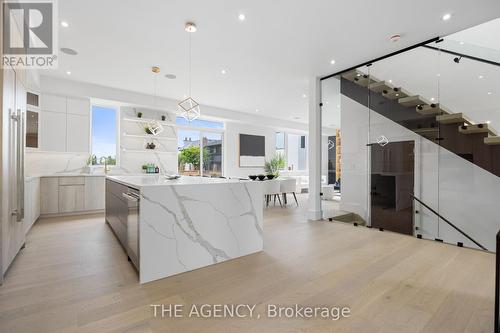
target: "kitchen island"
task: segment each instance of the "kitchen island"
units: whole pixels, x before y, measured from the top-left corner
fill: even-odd
[[[263,247],[263,196],[262,183],[258,182],[197,177],[182,177],[172,181],[160,175],[145,175],[143,176],[108,176],[106,180],[106,221],[111,227],[139,272],[140,283],[144,283],[262,251]]]

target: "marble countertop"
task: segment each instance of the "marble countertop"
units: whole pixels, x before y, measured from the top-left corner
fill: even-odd
[[[86,173],[56,173],[54,174],[39,174],[27,176],[25,178],[26,182],[37,178],[50,177],[104,177],[107,175],[98,173],[94,174]]]
[[[121,175],[119,176],[107,175],[106,178],[131,187],[137,188],[155,186],[189,185],[218,184],[226,184],[246,182],[238,179],[208,178],[204,177],[181,176],[179,179],[170,180],[161,175]]]

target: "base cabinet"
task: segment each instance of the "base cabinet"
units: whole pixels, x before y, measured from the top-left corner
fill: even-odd
[[[24,228],[26,233],[28,232],[34,223],[40,215],[40,178],[33,178],[25,181],[25,209]]]
[[[40,181],[40,206],[41,214],[55,214],[59,213],[59,177],[43,177]]]
[[[66,213],[84,211],[85,189],[85,185],[63,185],[59,187],[59,213]]]
[[[40,180],[40,211],[41,215],[61,214],[84,212],[89,212],[101,210],[105,208],[105,176],[65,176],[63,177],[42,177]]]

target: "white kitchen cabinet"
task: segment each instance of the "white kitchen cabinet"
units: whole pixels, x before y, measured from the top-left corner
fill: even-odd
[[[46,111],[42,111],[41,116],[41,144],[42,150],[47,151],[51,151],[66,152],[66,114],[57,112]]]
[[[66,97],[51,95],[45,94],[42,96],[41,103],[41,107],[43,111],[46,111],[62,113],[66,113]]]
[[[103,210],[105,206],[105,177],[86,177],[85,182],[85,211],[99,210]]]
[[[59,212],[59,177],[43,177],[40,181],[40,214],[55,214]]]
[[[30,230],[33,225],[40,215],[40,178],[35,177],[25,181],[25,207],[24,228],[26,233]]]
[[[88,116],[90,112],[90,101],[87,99],[83,99],[68,97],[67,100],[67,105],[66,112],[69,114],[75,114],[79,115]]]
[[[89,121],[89,116],[72,114],[67,113],[67,123],[66,148],[68,152],[89,152],[90,141],[89,138],[89,130],[90,126]]]
[[[44,94],[41,98],[40,134],[41,138],[41,149],[44,151],[69,152],[90,152],[90,100],[82,98],[66,97]]]

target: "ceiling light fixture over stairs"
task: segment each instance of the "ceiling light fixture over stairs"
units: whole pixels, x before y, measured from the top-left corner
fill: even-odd
[[[196,25],[190,21],[185,24],[185,31],[189,33],[189,94],[187,98],[178,103],[179,115],[186,119],[186,120],[190,122],[196,119],[201,115],[200,108],[199,104],[191,97],[191,33],[194,33],[197,29]]]

